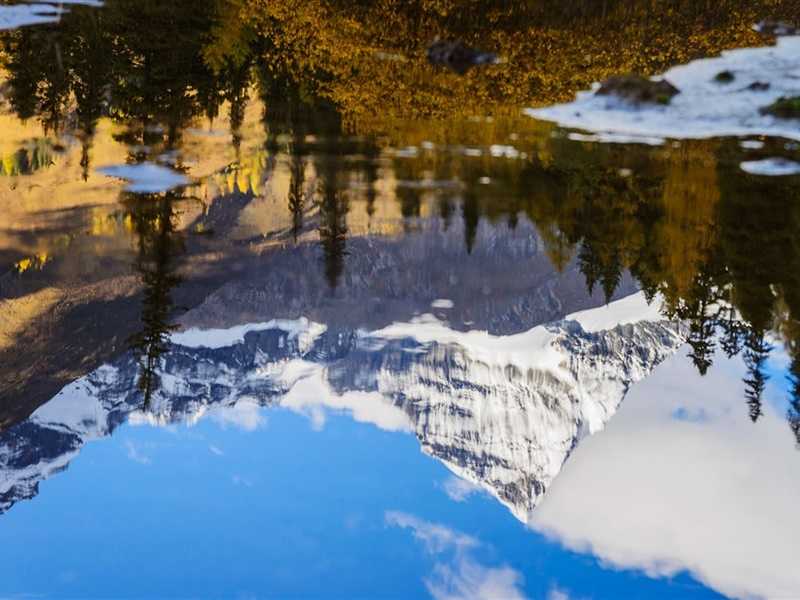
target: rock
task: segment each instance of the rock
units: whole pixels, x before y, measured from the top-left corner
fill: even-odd
[[[654,81],[638,75],[613,76],[602,83],[596,94],[603,95],[615,96],[636,104],[643,103],[668,104],[674,96],[680,93],[678,89],[666,80]]]
[[[760,112],[763,114],[771,115],[779,118],[790,119],[800,119],[800,96],[795,96],[793,97],[782,97],[769,106],[762,108]]]
[[[786,22],[770,20],[763,20],[754,27],[760,33],[777,37],[790,36],[798,34],[798,28],[794,25]]]
[[[735,75],[731,71],[725,70],[718,73],[714,78],[715,82],[724,84],[733,82],[735,79]]]
[[[750,91],[765,91],[770,90],[771,84],[767,82],[757,81],[750,84],[746,89]]]
[[[459,41],[436,40],[428,47],[427,54],[429,62],[434,65],[445,67],[459,74],[463,75],[471,68],[476,66],[497,63],[497,56],[491,53],[483,52],[465,45]]]

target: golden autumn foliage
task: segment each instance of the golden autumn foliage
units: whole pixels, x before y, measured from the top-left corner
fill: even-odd
[[[259,59],[271,69],[289,73],[335,103],[349,129],[357,133],[382,133],[381,124],[395,119],[514,114],[522,107],[568,100],[577,91],[613,74],[631,72],[652,74],[695,58],[716,54],[723,49],[764,43],[764,38],[752,30],[752,24],[767,15],[798,14],[800,5],[796,0],[762,0],[746,3],[729,0],[712,4],[689,1],[616,1],[559,3],[548,0],[521,2],[479,2],[472,0],[348,2],[333,0],[234,0],[233,7],[265,40]],[[460,76],[431,67],[424,56],[428,43],[437,38],[460,40],[501,56],[501,62]],[[207,55],[218,57],[235,44],[229,39],[235,28],[227,27],[211,44]]]

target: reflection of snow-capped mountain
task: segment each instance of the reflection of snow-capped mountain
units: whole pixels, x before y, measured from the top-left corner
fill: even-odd
[[[613,414],[632,383],[642,379],[682,344],[680,327],[641,310],[641,294],[626,300],[514,336],[493,336],[483,332],[459,333],[436,321],[424,319],[368,333],[345,329],[334,330],[303,321],[278,321],[226,330],[200,332],[195,330],[176,335],[159,368],[160,386],[145,413],[137,386],[139,366],[129,355],[71,384],[26,421],[0,434],[0,512],[38,492],[38,482],[63,469],[86,441],[108,435],[125,420],[157,423],[194,422],[208,412],[233,415],[252,405],[281,406],[308,414],[319,421],[328,409],[349,411],[353,417],[388,429],[414,431],[426,452],[439,459],[457,474],[486,488],[522,519],[536,505],[581,437],[601,429]]]

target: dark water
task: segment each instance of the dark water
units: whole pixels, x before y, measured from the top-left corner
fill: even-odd
[[[19,7],[0,7],[0,302],[0,597],[277,597],[592,598],[797,597],[797,504],[800,499],[800,177],[749,174],[741,164],[767,158],[800,159],[795,140],[761,135],[611,144],[531,118],[522,109],[565,101],[610,74],[653,73],[731,48],[775,43],[751,27],[764,18],[792,19],[798,8],[793,2],[651,3],[406,3],[117,0],[43,15],[48,22],[16,28]],[[434,38],[456,39],[497,54],[501,60],[460,74],[429,64],[424,50]]]

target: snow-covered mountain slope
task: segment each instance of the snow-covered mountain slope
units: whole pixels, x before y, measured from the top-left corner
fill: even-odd
[[[683,344],[682,326],[660,319],[638,294],[620,307],[599,308],[513,336],[494,336],[484,332],[458,333],[429,316],[369,333],[348,329],[331,329],[306,321],[274,321],[231,331],[190,331],[174,336],[168,352],[161,357],[158,388],[145,411],[138,386],[139,366],[129,355],[69,385],[27,421],[0,434],[0,512],[38,493],[38,482],[63,469],[86,442],[109,435],[126,420],[156,424],[193,423],[210,411],[234,411],[243,405],[280,406],[307,414],[319,423],[327,410],[351,412],[353,418],[390,430],[411,431],[419,438],[423,451],[440,460],[456,474],[488,490],[523,521],[536,506],[582,436],[601,430],[631,387]]]

